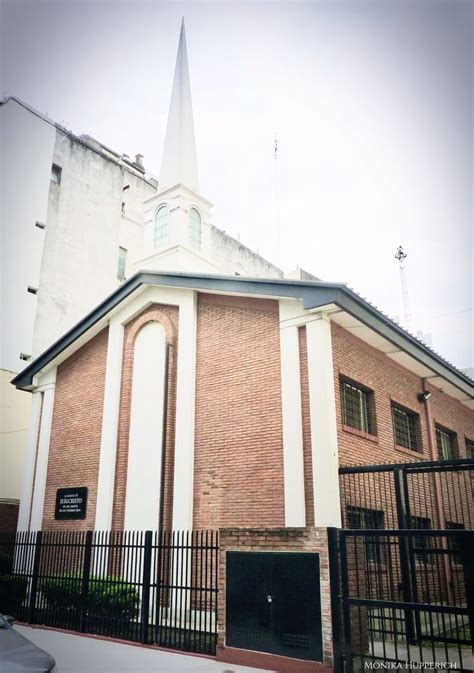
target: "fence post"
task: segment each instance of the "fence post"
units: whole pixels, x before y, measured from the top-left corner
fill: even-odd
[[[399,548],[402,595],[404,602],[411,602],[412,598],[409,543],[407,536],[400,533],[398,538],[399,542]],[[393,470],[394,480],[398,526],[398,528],[402,531],[410,527],[411,521],[408,521],[404,510],[404,472],[403,468],[397,468]],[[411,609],[404,609],[404,617],[407,641],[411,644],[415,644],[415,629],[413,615]]]
[[[33,624],[35,621],[36,602],[41,555],[42,537],[42,530],[36,532],[35,543],[35,547],[33,569],[32,578],[29,601],[28,622]]]
[[[340,591],[339,557],[338,546],[338,529],[332,527],[327,528],[328,540],[329,572],[332,629],[333,649],[333,661],[334,673],[343,673],[343,658],[341,646],[342,645],[341,630],[341,614]]]
[[[85,546],[83,567],[81,591],[81,608],[79,629],[82,633],[86,631],[86,619],[87,615],[88,599],[90,576],[93,531],[86,531],[85,542]]]
[[[142,643],[146,644],[148,640],[149,617],[150,601],[151,568],[152,564],[152,531],[147,530],[145,533],[142,584],[141,618],[141,630],[140,639]]]

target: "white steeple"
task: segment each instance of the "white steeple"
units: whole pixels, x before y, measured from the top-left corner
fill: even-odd
[[[159,181],[159,192],[166,190],[178,184],[182,184],[195,192],[199,192],[199,186],[191,93],[186,44],[184,17],[181,26],[173,86],[168,119],[160,172]]]

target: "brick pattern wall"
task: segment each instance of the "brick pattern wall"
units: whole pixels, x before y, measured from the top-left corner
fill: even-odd
[[[314,526],[314,499],[312,473],[312,458],[311,435],[310,417],[309,394],[306,326],[298,329],[299,341],[300,371],[301,399],[302,415],[303,447],[304,473],[305,494],[306,526]]]
[[[170,347],[169,377],[168,386],[168,409],[165,466],[165,480],[164,513],[163,524],[165,529],[171,529],[172,509],[172,496],[174,465],[175,414],[176,400],[176,374],[178,338],[179,307],[157,304],[152,304],[139,314],[125,326],[124,337],[120,408],[118,432],[113,519],[111,527],[115,530],[122,530],[124,521],[129,433],[131,405],[133,364],[134,346],[137,333],[148,323],[154,321],[161,323],[165,330],[166,340]],[[157,492],[161,484],[157,484]],[[158,520],[155,527],[158,528]]]
[[[422,390],[422,379],[342,328],[332,323],[334,373],[338,426],[339,461],[341,465],[352,464],[399,462],[408,462],[414,460],[431,460],[430,455],[426,414],[426,406],[418,401],[417,396]],[[375,391],[375,406],[377,435],[373,437],[349,428],[343,428],[338,378],[342,375],[354,380]],[[435,421],[458,433],[460,456],[466,456],[465,436],[470,437],[474,436],[474,414],[465,406],[449,397],[436,388],[432,387],[433,396],[430,401]],[[415,452],[395,445],[392,425],[391,408],[391,400],[419,414],[422,452]]]
[[[198,304],[197,331],[197,371],[195,437],[194,529],[216,528],[223,526],[245,525],[284,526],[284,508],[279,329],[278,305],[276,301],[200,294]]]
[[[327,530],[323,528],[288,528],[278,529],[272,528],[262,529],[224,528],[219,531],[219,586],[218,605],[219,623],[218,650],[225,648],[226,600],[226,551],[311,552],[318,553],[320,558],[320,566],[323,655],[323,663],[332,665],[332,634],[328,551]]]
[[[73,521],[74,530],[94,529],[101,433],[108,333],[107,327],[57,367],[57,372],[45,497],[43,523],[43,530],[63,530],[72,529],[71,521],[58,521],[54,520],[56,492],[59,487],[88,486],[87,518],[83,520]]]
[[[5,502],[0,502],[0,533],[13,533],[16,531],[18,518],[19,508],[19,503]]]

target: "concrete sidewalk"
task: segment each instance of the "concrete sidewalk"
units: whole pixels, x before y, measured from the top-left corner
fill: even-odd
[[[71,634],[45,629],[16,625],[15,629],[54,657],[57,665],[58,673],[270,673],[259,669],[222,663],[209,659],[164,651]]]

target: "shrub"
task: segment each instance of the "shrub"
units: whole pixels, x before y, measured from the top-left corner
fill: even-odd
[[[109,618],[131,620],[137,617],[139,610],[139,593],[136,587],[116,577],[90,577],[87,604],[87,614],[93,618]],[[82,605],[82,578],[77,575],[70,575],[43,580],[41,587],[41,592],[46,601],[49,608],[76,615],[80,613]]]
[[[0,552],[0,575],[12,574],[13,564],[13,552],[10,553],[6,552]]]
[[[18,575],[7,574],[3,575],[0,575],[0,612],[14,615],[21,607],[26,596],[28,583],[28,579],[26,577]]]

